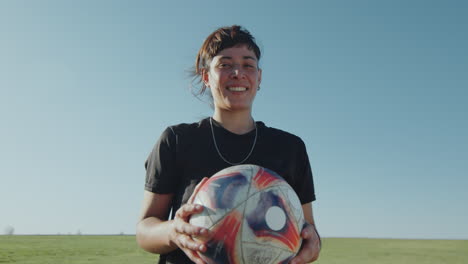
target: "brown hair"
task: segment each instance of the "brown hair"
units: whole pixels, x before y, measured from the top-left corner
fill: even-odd
[[[196,96],[200,96],[204,94],[207,88],[202,81],[201,76],[203,74],[203,70],[209,70],[209,65],[211,61],[221,50],[243,44],[247,46],[247,48],[253,51],[257,58],[257,60],[260,60],[261,54],[260,50],[253,37],[248,30],[238,25],[231,25],[233,26],[219,28],[209,35],[205,40],[197,55],[194,70],[191,72],[194,77],[193,81],[201,84],[200,90],[197,92],[192,91]]]

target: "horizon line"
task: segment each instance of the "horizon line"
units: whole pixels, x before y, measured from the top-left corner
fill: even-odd
[[[397,240],[468,240],[468,238],[418,238],[414,237],[410,238],[395,237],[375,237],[343,236],[322,236],[322,238],[339,239],[374,239]],[[136,233],[108,234],[73,234],[65,233],[63,234],[10,234],[12,235],[6,234],[0,234],[0,236],[136,236]]]

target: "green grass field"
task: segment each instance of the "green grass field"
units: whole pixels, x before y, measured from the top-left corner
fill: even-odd
[[[135,263],[142,264],[156,263],[157,256],[146,252],[137,247],[134,236],[63,236],[0,236],[0,263],[37,264],[108,264],[131,264]],[[330,238],[325,238],[323,242],[323,249],[318,264],[384,264],[388,263],[397,264],[440,264],[444,263],[457,264],[468,264],[468,240],[410,240],[376,239]]]

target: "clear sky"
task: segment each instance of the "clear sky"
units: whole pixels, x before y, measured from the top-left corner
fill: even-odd
[[[7,226],[14,226],[16,234],[49,234],[66,233],[101,234],[134,233],[142,198],[145,172],[144,162],[160,134],[166,126],[184,122],[194,122],[211,114],[210,106],[193,97],[188,89],[191,81],[187,74],[205,37],[220,26],[240,24],[252,32],[262,49],[263,81],[254,108],[254,118],[300,136],[306,143],[314,175],[317,197],[314,207],[316,222],[323,237],[445,238],[468,239],[468,121],[468,4],[464,1],[344,1],[88,1],[0,1],[0,232]]]

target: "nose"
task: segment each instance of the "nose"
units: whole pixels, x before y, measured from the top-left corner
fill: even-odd
[[[231,73],[231,77],[236,78],[241,78],[245,76],[245,73],[242,68],[241,65],[237,64],[236,64],[234,65],[233,65]]]

